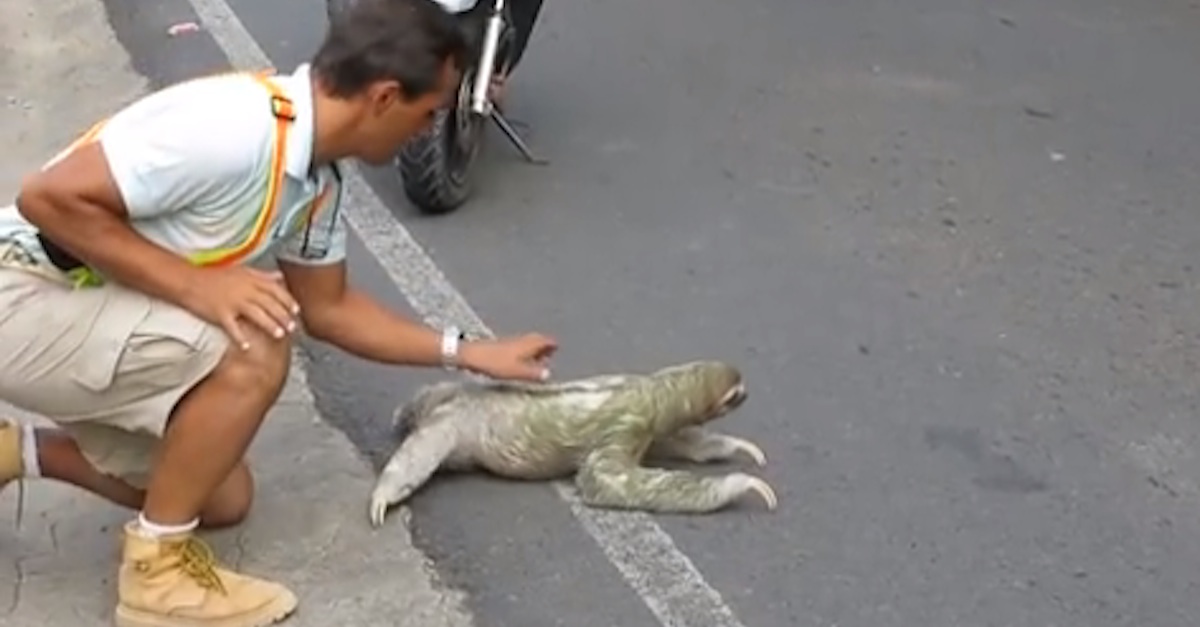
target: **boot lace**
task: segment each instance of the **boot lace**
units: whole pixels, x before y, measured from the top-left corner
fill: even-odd
[[[217,572],[215,555],[209,546],[197,538],[189,538],[173,546],[173,551],[179,559],[179,566],[182,572],[203,588],[226,594],[225,586]]]

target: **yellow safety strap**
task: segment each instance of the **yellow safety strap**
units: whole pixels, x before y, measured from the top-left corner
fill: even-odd
[[[267,191],[251,232],[243,241],[233,247],[201,251],[188,255],[188,260],[195,265],[208,266],[226,266],[236,264],[256,249],[269,230],[284,182],[288,133],[288,126],[295,118],[293,103],[284,93],[281,88],[268,78],[273,73],[269,70],[249,74],[270,93],[270,104],[276,120],[276,125],[270,165]],[[84,266],[68,271],[67,275],[77,287],[101,285],[104,279],[91,268]],[[108,120],[102,120],[69,146],[67,150],[72,150],[95,139]],[[328,190],[323,190],[307,210],[306,222],[310,225]]]
[[[214,266],[226,266],[234,264],[243,259],[258,246],[269,229],[272,219],[276,212],[277,201],[281,190],[286,169],[287,127],[295,118],[293,104],[276,84],[260,73],[253,77],[270,93],[270,103],[276,120],[275,139],[272,152],[267,190],[252,231],[240,244],[229,248],[200,251],[189,256],[189,260],[197,265]]]

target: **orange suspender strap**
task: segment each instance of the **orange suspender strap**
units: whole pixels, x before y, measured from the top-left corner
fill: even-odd
[[[70,144],[61,154],[65,155],[70,153],[79,147],[93,141],[104,127],[109,118],[104,118],[95,124],[85,133]]]
[[[268,78],[271,74],[270,69],[249,75],[269,92],[272,112],[276,120],[267,191],[251,232],[244,241],[230,248],[202,251],[189,255],[188,260],[197,265],[228,266],[238,262],[254,251],[269,230],[272,219],[275,214],[286,171],[288,126],[296,117],[292,102],[277,85]],[[60,267],[74,282],[77,286],[102,284],[104,280],[97,273],[72,257],[67,262],[70,267]],[[95,140],[107,121],[106,119],[97,123],[65,149],[62,154],[66,154],[80,146]],[[40,236],[49,256],[60,259],[69,255]],[[322,198],[318,198],[309,209],[307,219],[310,223]]]
[[[283,186],[286,167],[288,125],[296,119],[292,101],[284,94],[282,90],[263,73],[257,73],[252,76],[270,93],[270,103],[276,123],[266,194],[250,235],[242,243],[230,248],[201,251],[190,255],[189,259],[198,265],[225,266],[233,265],[254,251],[264,238],[269,229],[277,208],[278,199]]]

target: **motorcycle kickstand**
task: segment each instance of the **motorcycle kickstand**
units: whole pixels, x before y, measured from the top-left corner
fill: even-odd
[[[512,125],[497,108],[493,106],[489,113],[491,118],[510,141],[528,162],[537,165],[547,165],[549,161],[534,155],[529,147]]]

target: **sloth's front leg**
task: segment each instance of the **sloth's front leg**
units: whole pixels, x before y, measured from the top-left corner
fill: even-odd
[[[738,455],[746,455],[761,467],[766,464],[766,458],[761,448],[748,440],[707,430],[697,426],[691,426],[655,440],[647,451],[647,457],[661,459],[683,460],[698,463],[705,463],[731,460]]]
[[[591,507],[640,510],[663,513],[693,514],[708,513],[724,508],[743,496],[753,493],[762,498],[770,510],[777,506],[777,498],[771,487],[762,479],[742,473],[708,477],[689,472],[639,467],[631,456],[620,450],[602,450],[591,453],[576,476],[576,484],[582,501]]]

